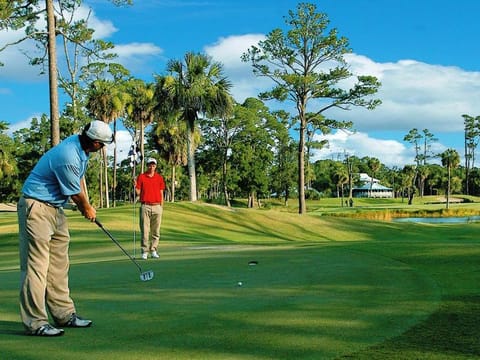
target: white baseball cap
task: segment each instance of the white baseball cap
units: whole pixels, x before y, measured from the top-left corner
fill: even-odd
[[[147,160],[147,164],[148,164],[152,163],[157,164],[157,162],[155,158],[148,158]]]
[[[104,121],[95,120],[90,123],[90,128],[86,131],[86,135],[92,140],[101,142],[105,144],[111,144],[114,140],[113,134],[109,126]]]

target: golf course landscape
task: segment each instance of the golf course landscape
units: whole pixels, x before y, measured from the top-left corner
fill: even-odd
[[[62,360],[203,359],[475,359],[480,358],[480,222],[446,223],[419,223],[390,221],[397,216],[463,216],[480,215],[480,198],[470,198],[468,202],[451,204],[447,213],[444,205],[426,197],[409,206],[400,199],[380,200],[366,199],[357,201],[353,208],[341,207],[340,199],[324,199],[307,203],[308,214],[299,215],[294,206],[286,207],[273,201],[264,203],[261,209],[249,209],[238,202],[231,208],[198,202],[166,203],[163,217],[160,259],[139,260],[139,232],[135,228],[134,206],[130,204],[97,211],[98,220],[137,261],[143,270],[153,270],[154,279],[141,282],[139,269],[98,226],[85,220],[78,211],[67,210],[72,238],[70,249],[70,287],[79,315],[94,320],[92,327],[85,329],[65,329],[65,335],[57,338],[28,337],[24,334],[19,314],[18,295],[19,274],[17,217],[15,212],[0,212],[0,359],[12,360],[45,358]]]

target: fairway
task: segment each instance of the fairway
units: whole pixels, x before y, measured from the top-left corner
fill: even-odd
[[[170,246],[163,249],[161,260],[141,262],[142,267],[155,271],[155,278],[148,282],[140,282],[137,268],[127,260],[110,261],[73,265],[71,271],[71,289],[80,313],[94,319],[94,326],[89,329],[67,329],[64,337],[56,339],[28,338],[22,335],[17,313],[17,272],[6,271],[0,272],[1,282],[8,287],[8,298],[3,297],[1,314],[2,354],[8,359],[28,359],[43,351],[48,352],[51,359],[255,359],[316,359],[331,358],[360,349],[401,333],[434,310],[438,295],[434,284],[404,264],[386,258],[326,245],[296,247],[234,246]],[[247,263],[253,259],[259,262],[253,267]],[[21,342],[35,346],[18,346]]]
[[[18,295],[18,239],[15,213],[1,213],[0,222],[0,349],[1,359],[27,360],[48,354],[49,359],[110,360],[151,359],[206,360],[245,359],[473,359],[480,356],[478,323],[480,319],[479,224],[413,224],[313,215],[302,216],[275,210],[230,209],[199,204],[167,204],[164,216],[159,260],[138,261],[144,271],[152,270],[156,276],[150,281],[140,281],[138,269],[97,226],[84,220],[78,212],[68,212],[72,236],[70,282],[79,315],[94,320],[93,327],[86,329],[66,329],[66,336],[50,339],[24,336],[19,316]],[[132,206],[101,210],[97,213],[102,222],[129,253],[133,255]]]

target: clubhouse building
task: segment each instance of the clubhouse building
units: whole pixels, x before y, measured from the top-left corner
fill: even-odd
[[[364,173],[360,173],[360,181],[361,185],[353,188],[352,193],[353,197],[358,198],[393,198],[393,189],[381,185],[378,179],[371,178],[371,177]]]

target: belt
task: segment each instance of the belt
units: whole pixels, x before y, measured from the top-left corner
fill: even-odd
[[[60,208],[63,206],[55,205],[46,201],[41,200],[31,197],[23,195],[23,196],[25,199],[29,199],[40,202],[50,207],[56,208]]]
[[[142,202],[142,205],[147,205],[151,206],[162,205],[162,203],[158,202]]]

